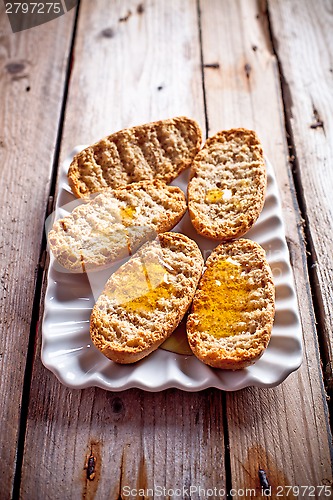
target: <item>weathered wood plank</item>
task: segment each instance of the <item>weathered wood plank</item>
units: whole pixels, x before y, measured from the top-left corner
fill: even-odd
[[[266,12],[260,10],[257,2],[253,0],[239,0],[234,2],[210,0],[201,2],[201,15],[206,95],[210,135],[222,128],[242,126],[256,129],[262,139],[265,151],[272,162],[276,172],[281,194],[288,241],[292,260],[304,334],[305,353],[302,367],[279,387],[268,390],[250,389],[227,395],[227,408],[232,476],[233,488],[259,488],[258,468],[265,469],[275,494],[278,485],[329,485],[332,480],[330,451],[331,443],[315,325],[306,265],[306,257],[300,217],[289,167],[280,84],[276,58],[273,53],[267,25]],[[289,46],[290,66],[296,61]],[[303,76],[311,80],[309,71]],[[295,71],[293,78],[297,80]]]
[[[15,468],[23,386],[36,281],[46,208],[49,194],[51,172],[66,76],[66,70],[74,19],[72,12],[45,25],[13,35],[1,1],[0,8],[0,90],[1,100],[0,113],[1,203],[0,210],[1,232],[0,258],[1,278],[0,322],[1,326],[0,337],[1,348],[0,359],[1,401],[0,429],[1,485],[1,499],[11,498]]]
[[[274,39],[279,42],[274,45],[283,70],[286,86],[288,118],[291,128],[292,140],[296,148],[295,167],[300,180],[300,187],[309,233],[309,237],[319,305],[318,318],[326,346],[327,362],[326,370],[329,388],[333,392],[333,311],[332,307],[333,289],[332,275],[333,233],[332,225],[333,209],[332,201],[333,179],[332,163],[333,159],[333,19],[332,3],[323,0],[314,3],[309,0],[301,3],[289,1],[285,2],[269,1],[269,9]]]
[[[24,500],[34,497],[49,499],[103,498],[117,499],[127,485],[132,488],[154,487],[179,488],[193,484],[208,487],[215,485],[224,486],[224,445],[222,392],[211,390],[195,394],[173,390],[152,394],[131,390],[116,394],[94,389],[79,391],[68,390],[41,366],[39,344],[34,367],[23,469],[21,495]],[[119,1],[100,0],[94,3],[87,0],[81,3],[75,47],[75,59],[71,79],[62,147],[63,158],[76,144],[89,143],[119,128],[155,119],[183,114],[196,118],[204,126],[204,115],[198,23],[196,2],[192,0],[175,0],[171,2],[145,1],[140,3],[133,0]],[[95,478],[89,481],[84,465],[90,454],[95,458]]]
[[[112,0],[112,2],[101,2],[100,15],[93,13],[97,8],[89,7],[83,2],[82,11],[75,49],[75,64],[72,76],[62,149],[63,155],[68,155],[75,144],[87,144],[119,129],[152,120],[171,117],[188,113],[204,127],[204,112],[200,66],[200,54],[196,7],[194,0],[179,1],[174,0],[167,5],[162,2],[147,0],[143,2]]]

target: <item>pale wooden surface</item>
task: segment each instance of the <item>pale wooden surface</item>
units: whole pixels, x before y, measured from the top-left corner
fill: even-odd
[[[23,384],[26,365],[35,290],[44,225],[44,219],[49,195],[52,164],[58,130],[68,54],[73,24],[73,14],[68,15],[38,29],[16,34],[11,34],[9,22],[4,13],[4,4],[0,3],[0,93],[1,97],[0,116],[0,172],[1,194],[0,217],[1,233],[0,256],[1,279],[0,324],[0,373],[1,385],[0,444],[1,470],[1,498],[10,498],[13,486],[20,419]],[[39,48],[43,47],[43,58]]]
[[[286,232],[295,272],[295,282],[298,293],[302,325],[307,334],[304,339],[305,359],[301,368],[278,387],[270,390],[249,389],[236,393],[227,395],[228,426],[233,483],[236,488],[246,487],[255,488],[258,482],[258,470],[260,466],[268,472],[272,485],[314,485],[331,479],[330,447],[324,390],[321,380],[320,366],[306,361],[318,358],[318,347],[309,287],[304,271],[306,256],[302,233],[297,229],[300,224],[299,214],[295,209],[295,193],[289,174],[288,156],[284,125],[283,108],[277,74],[277,62],[270,43],[263,11],[258,9],[257,3],[249,1],[223,2],[213,0],[201,2],[203,50],[203,64],[217,63],[220,68],[205,68],[206,97],[210,131],[210,136],[222,127],[229,128],[243,126],[256,129],[263,142],[265,152],[274,166],[281,194]],[[233,31],[227,30],[233,19]],[[309,468],[309,463],[316,463],[315,467]],[[242,43],[237,43],[241,35]]]
[[[280,76],[269,30],[265,3],[252,0],[173,0],[166,2],[155,0],[100,0],[92,2],[81,0],[60,157],[65,158],[74,145],[89,143],[119,128],[169,116],[186,114],[198,120],[204,130],[207,117],[210,135],[222,127],[246,126],[256,128],[276,170],[283,202],[284,216],[304,332],[305,352],[303,367],[277,388],[269,390],[248,389],[228,395],[213,389],[194,394],[173,390],[152,394],[134,389],[119,393],[111,393],[97,389],[75,391],[65,388],[42,365],[40,359],[41,333],[39,329],[35,355],[29,362],[33,367],[21,479],[20,494],[21,499],[119,499],[125,484],[137,489],[157,485],[174,488],[185,486],[255,488],[259,497],[258,467],[264,468],[272,485],[332,484],[331,439],[320,361],[315,320],[309,283],[301,216],[289,164]],[[37,156],[43,167],[34,169],[36,154],[28,146],[24,153],[33,185],[34,198],[28,206],[35,207],[33,228],[28,213],[24,211],[30,226],[14,229],[12,239],[18,248],[21,239],[25,237],[29,259],[21,258],[17,273],[5,277],[4,282],[14,301],[5,305],[2,318],[10,318],[11,329],[5,324],[3,338],[16,338],[16,345],[9,350],[13,360],[15,351],[19,349],[21,362],[14,371],[13,405],[9,403],[11,423],[1,421],[1,431],[14,433],[1,441],[12,450],[4,458],[9,467],[1,470],[8,484],[2,498],[10,498],[17,438],[19,413],[17,406],[21,396],[34,290],[33,267],[37,266],[53,151],[64,85],[64,68],[73,18],[67,15],[42,27],[48,48],[52,38],[52,62],[35,62],[34,68],[38,77],[37,96],[29,113],[44,120],[41,124],[13,113],[8,130],[19,130],[40,146]],[[269,5],[275,47],[290,84],[299,76],[311,78],[304,68],[304,57],[292,58],[294,43],[300,52],[309,34],[303,23],[324,31],[321,40],[330,36],[329,23],[310,15],[310,0],[304,11],[287,2],[272,0]],[[332,140],[309,142],[302,114],[302,88],[294,87],[293,106],[297,113],[299,143],[295,137],[296,153],[299,147],[306,158],[299,170],[307,200],[307,213],[313,209],[312,183],[320,184],[308,160],[306,145],[331,155]],[[36,44],[32,30],[21,34],[22,46],[15,38],[14,51],[19,51]],[[325,260],[332,238],[316,246],[323,273],[328,272]],[[21,171],[16,155],[9,157],[8,176]],[[44,70],[50,79],[48,106],[37,98],[45,93]],[[89,481],[85,467],[90,456],[95,460],[95,478]],[[2,204],[22,215],[26,186],[15,206]],[[304,25],[297,36],[289,36],[288,23]],[[318,240],[325,208],[323,208],[315,229]],[[318,291],[330,292],[328,278]],[[321,0],[317,13],[327,9],[326,1]],[[25,302],[16,305],[13,298],[24,297]],[[10,382],[9,372],[3,371],[3,380]],[[65,19],[62,31],[54,24]],[[36,138],[42,131],[44,140],[39,144]],[[309,134],[322,133],[320,129],[310,129]],[[331,311],[329,300],[324,299],[327,311]],[[327,235],[333,234],[329,226],[324,226]],[[30,293],[24,293],[28,277]]]
[[[333,390],[332,364],[333,360],[333,315],[332,311],[333,289],[333,242],[332,231],[333,209],[332,199],[333,183],[333,39],[333,17],[332,2],[326,1],[319,2],[314,9],[314,2],[309,0],[299,3],[289,0],[283,3],[273,0],[269,4],[273,31],[276,41],[276,51],[282,66],[286,85],[285,91],[288,95],[287,108],[296,155],[295,167],[298,173],[300,184],[299,189],[304,205],[309,232],[309,243],[314,274],[314,284],[317,288],[318,306],[317,316],[327,348],[326,370],[330,389]]]
[[[84,498],[117,499],[126,485],[132,488],[153,487],[155,483],[172,489],[193,483],[207,488],[214,484],[226,487],[222,472],[224,465],[223,394],[214,390],[190,395],[174,389],[152,395],[135,389],[116,394],[100,390],[69,391],[41,366],[39,348],[34,365],[27,429],[26,448],[23,466],[21,496],[28,499],[35,493],[40,498],[60,499],[64,496],[69,499]],[[110,1],[100,0],[97,7],[90,2],[83,2],[80,11],[75,49],[75,62],[71,77],[62,146],[62,157],[66,157],[74,145],[88,143],[122,127],[160,118],[185,114],[198,120],[203,128],[205,124],[197,11],[196,3],[191,0],[173,0],[171,4],[152,1],[144,2],[144,13],[137,13],[137,1],[115,2],[107,20],[104,15]],[[97,478],[93,481],[88,481],[84,465],[91,451],[96,458]],[[118,22],[130,9],[132,13],[127,22]],[[32,471],[39,469],[39,479],[37,483]],[[112,30],[113,37],[104,37],[105,30]],[[63,487],[59,487],[59,475],[60,469]],[[39,450],[46,450],[41,460]]]

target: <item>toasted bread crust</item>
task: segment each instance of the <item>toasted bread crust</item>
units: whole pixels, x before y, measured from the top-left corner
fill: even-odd
[[[173,119],[163,120],[122,130],[107,137],[78,153],[74,158],[69,168],[68,175],[68,182],[75,196],[83,197],[107,187],[117,188],[137,181],[157,179],[169,183],[190,165],[201,146],[202,138],[201,130],[196,122],[186,117],[178,117]]]
[[[194,159],[191,170],[191,179],[188,186],[188,204],[191,221],[198,233],[208,238],[226,241],[242,236],[250,229],[257,219],[261,212],[264,204],[266,184],[266,171],[262,147],[256,133],[250,130],[240,128],[220,132],[207,140],[204,146]]]
[[[191,302],[202,271],[203,259],[200,251],[195,242],[180,233],[163,233],[154,241],[145,243],[136,254],[110,277],[103,292],[97,301],[92,311],[90,325],[90,332],[92,340],[98,349],[111,360],[122,364],[132,363],[146,356],[156,349],[176,328],[186,312]],[[162,263],[162,275],[160,280],[154,282],[154,273],[150,274],[151,280],[147,287],[148,293],[141,295],[141,291],[145,289],[137,272],[145,266],[144,275],[150,272],[149,263],[156,267],[156,263]],[[134,298],[128,297],[139,288],[138,297]],[[128,299],[123,301],[123,295]],[[134,281],[131,289],[131,280]],[[167,278],[163,275],[165,271]]]
[[[155,238],[158,233],[169,231],[179,222],[186,210],[186,202],[184,193],[177,187],[167,185],[160,180],[133,183],[120,189],[114,190],[108,189],[98,195],[88,203],[79,206],[68,216],[60,220],[56,221],[48,237],[50,248],[58,262],[67,269],[73,272],[84,272],[108,266],[117,259],[128,256],[132,252],[146,240]]]
[[[274,318],[274,301],[275,291],[271,269],[266,260],[264,251],[260,245],[250,240],[242,239],[222,244],[215,249],[207,260],[206,269],[201,279],[194,298],[191,311],[187,321],[187,333],[190,347],[195,355],[203,362],[213,367],[224,369],[236,370],[244,368],[252,364],[260,358],[269,342]],[[221,333],[221,337],[216,335],[216,326],[213,334],[214,326],[203,327],[204,323],[203,315],[209,306],[209,299],[211,295],[211,283],[207,277],[211,270],[216,269],[220,261],[230,263],[239,271],[243,285],[241,292],[246,294],[246,305],[241,307],[238,293],[235,294],[235,315],[229,308],[225,316],[221,312],[224,302],[229,299],[221,294],[220,302],[214,302],[214,310],[220,311],[221,316],[218,320],[217,327]],[[229,277],[230,283],[225,285],[232,288],[232,280],[236,279],[232,272]],[[227,276],[215,274],[214,278],[223,280]],[[228,324],[226,318],[236,318],[232,324]]]

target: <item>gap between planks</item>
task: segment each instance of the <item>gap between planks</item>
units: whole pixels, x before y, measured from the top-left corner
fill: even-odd
[[[197,4],[197,12],[198,28],[199,36],[200,52],[201,74],[202,82],[203,102],[204,106],[205,124],[205,139],[209,138],[208,137],[209,127],[209,122],[207,104],[206,92],[205,81],[204,60],[203,51],[202,26],[201,21],[201,17],[200,0],[196,0]]]
[[[277,48],[277,41],[272,26],[268,1],[264,0],[267,19],[268,27],[272,49],[277,62],[280,80],[286,133],[286,137],[289,153],[290,172],[294,183],[298,209],[300,213],[302,224],[301,229],[307,257],[307,269],[311,290],[316,329],[321,359],[321,366],[325,389],[327,393],[327,399],[333,398],[333,373],[329,355],[327,341],[324,332],[324,322],[323,313],[324,309],[322,297],[315,270],[316,260],[313,256],[315,255],[315,249],[309,225],[300,168],[291,120],[291,95],[289,87],[284,74],[283,67]],[[333,408],[329,406],[331,431],[333,431]]]

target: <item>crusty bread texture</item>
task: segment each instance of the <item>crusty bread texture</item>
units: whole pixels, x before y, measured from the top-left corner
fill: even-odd
[[[202,133],[197,123],[193,120],[186,117],[179,117],[171,119],[163,120],[122,130],[107,137],[95,144],[85,149],[75,156],[69,168],[68,175],[68,180],[74,194],[78,197],[83,197],[108,187],[115,188],[143,180],[158,179],[168,183],[178,176],[182,170],[188,167],[201,147]]]
[[[207,140],[202,150],[198,153],[193,162],[191,172],[191,179],[188,186],[188,204],[191,221],[198,233],[209,238],[227,241],[244,235],[252,226],[259,216],[264,204],[266,184],[266,171],[262,147],[256,133],[250,130],[240,128],[220,132]]]
[[[272,274],[265,257],[265,252],[259,244],[247,239],[240,239],[234,241],[221,244],[214,250],[206,262],[206,269],[200,281],[187,322],[187,333],[190,347],[195,355],[202,361],[212,367],[235,370],[244,368],[252,364],[260,358],[269,342],[274,318],[274,302],[275,292]]]
[[[154,241],[145,243],[135,255],[112,275],[108,281],[103,292],[97,301],[91,314],[90,331],[92,341],[103,354],[113,361],[125,364],[135,362],[146,356],[156,349],[174,331],[186,312],[191,302],[201,275],[203,266],[203,260],[200,250],[195,242],[182,234],[171,232],[160,234]]]
[[[154,239],[158,233],[169,231],[179,222],[186,210],[186,202],[184,193],[178,187],[168,186],[160,180],[133,183],[123,188],[115,190],[108,189],[99,194],[92,200],[75,208],[71,214],[62,219],[56,221],[48,237],[50,248],[58,262],[67,269],[74,272],[84,272],[108,266],[117,259],[125,257],[131,254],[147,239]]]

